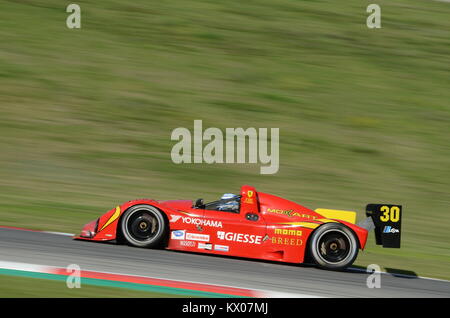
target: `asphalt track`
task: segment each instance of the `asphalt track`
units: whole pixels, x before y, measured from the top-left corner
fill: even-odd
[[[304,265],[290,265],[252,260],[159,250],[144,249],[110,243],[98,243],[73,240],[70,236],[28,231],[0,228],[0,261],[16,262],[63,267],[73,264],[79,265],[82,270],[88,270],[159,278],[272,291],[281,295],[300,297],[310,296],[331,297],[450,297],[450,282],[412,277],[400,277],[384,273],[381,277],[381,288],[368,288],[366,282],[369,274],[362,271],[338,272],[327,271]]]

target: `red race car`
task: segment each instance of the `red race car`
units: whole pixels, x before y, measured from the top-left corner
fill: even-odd
[[[356,225],[356,212],[339,210],[321,209],[312,210],[296,203],[277,196],[257,191],[251,186],[243,185],[239,195],[225,193],[220,200],[204,204],[203,199],[197,199],[194,205],[192,200],[179,200],[159,201],[148,199],[133,200],[116,207],[97,219],[85,225],[77,239],[96,241],[106,241],[113,240],[144,248],[157,248],[233,256],[291,263],[300,263],[312,261],[322,268],[337,270],[343,269],[351,265],[357,256],[359,250],[365,247],[369,230],[375,229],[376,243],[385,247],[400,248],[401,220],[401,206],[386,204],[369,204],[365,210],[368,218]]]

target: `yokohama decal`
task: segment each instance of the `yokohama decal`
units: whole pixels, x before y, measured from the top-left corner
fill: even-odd
[[[218,228],[222,228],[222,223],[221,221],[217,221],[205,219],[188,217],[184,217],[179,215],[171,215],[170,223],[175,223],[179,221],[180,219],[185,224],[191,224],[201,226],[213,227]]]

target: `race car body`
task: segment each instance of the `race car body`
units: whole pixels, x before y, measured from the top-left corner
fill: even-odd
[[[133,200],[116,207],[97,219],[85,225],[77,239],[96,241],[105,241],[114,240],[127,243],[133,246],[206,253],[293,263],[301,263],[310,259],[323,268],[332,269],[342,269],[352,265],[360,249],[364,249],[370,229],[375,228],[376,242],[386,247],[400,247],[401,206],[382,204],[368,205],[366,212],[368,219],[356,226],[356,212],[324,209],[313,210],[296,203],[277,196],[257,191],[254,187],[243,185],[239,195],[227,194],[220,200],[204,204],[202,198],[195,201],[183,200],[158,201],[149,199]]]

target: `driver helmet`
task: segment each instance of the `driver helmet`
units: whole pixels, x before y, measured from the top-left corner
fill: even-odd
[[[221,200],[231,199],[235,197],[237,197],[237,195],[230,193],[226,193],[222,195]]]

